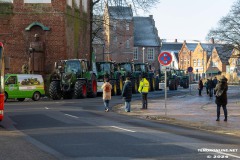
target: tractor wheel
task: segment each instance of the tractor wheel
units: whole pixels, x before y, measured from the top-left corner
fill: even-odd
[[[155,81],[154,77],[150,77],[149,82],[150,87],[150,91],[154,91],[155,89]]]
[[[76,99],[82,98],[86,98],[87,96],[87,89],[86,82],[83,80],[80,80],[76,81],[74,89],[74,98],[78,98]]]
[[[112,97],[113,96],[117,95],[117,85],[115,80],[111,80],[112,89],[111,92]]]
[[[50,97],[54,100],[60,100],[62,96],[62,93],[60,87],[60,82],[58,81],[52,81],[50,84],[49,89],[49,93]]]
[[[87,96],[91,98],[93,98],[97,96],[97,80],[95,75],[93,74],[90,81],[89,80],[88,87],[88,91]]]
[[[138,88],[137,85],[138,87],[136,80],[134,79],[130,80],[132,81],[132,93],[134,93],[134,94],[138,92]]]
[[[119,75],[117,79],[117,95],[121,95],[122,94],[123,84],[123,78]]]

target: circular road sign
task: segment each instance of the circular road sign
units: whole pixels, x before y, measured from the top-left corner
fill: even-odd
[[[172,61],[172,55],[168,52],[164,52],[160,53],[160,55],[158,57],[158,59],[159,63],[165,66],[169,65]]]
[[[193,71],[193,67],[188,67],[187,71],[188,69],[188,72],[192,72]]]

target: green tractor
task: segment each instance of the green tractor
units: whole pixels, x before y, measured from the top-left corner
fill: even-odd
[[[123,80],[120,72],[118,70],[117,72],[117,67],[115,63],[111,61],[107,61],[109,62],[96,62],[97,73],[98,79],[97,86],[98,84],[98,92],[102,92],[101,86],[103,85],[104,81],[104,76],[108,75],[111,85],[112,83],[112,95],[120,95],[122,92],[123,84]]]
[[[151,66],[147,63],[134,63],[135,73],[138,75],[143,76],[143,74],[146,74],[148,80],[150,85],[150,91],[158,90],[158,85],[159,81],[155,76],[154,72],[151,71]]]
[[[177,75],[179,79],[180,83],[179,85],[184,88],[187,89],[185,88],[189,88],[189,77],[185,72],[184,70],[176,70]]]
[[[97,93],[97,83],[96,74],[91,71],[88,70],[89,66],[88,67],[88,62],[84,59],[70,59],[68,60],[61,60],[57,62],[55,62],[55,70],[53,75],[52,73],[50,80],[49,93],[50,97],[54,100],[58,100],[62,98],[66,99],[77,98],[96,97]]]
[[[180,83],[179,77],[176,75],[176,70],[174,69],[169,69],[171,70],[167,71],[167,86],[169,89],[170,90],[177,90]],[[165,73],[163,72],[161,72],[160,77],[160,82],[163,82],[161,83],[165,82]]]
[[[126,80],[126,76],[129,75],[130,75],[130,77],[132,84],[132,91],[133,93],[137,93],[138,91],[139,82],[141,78],[141,74],[137,72],[135,72],[134,65],[132,62],[121,62],[123,63],[118,63],[118,71],[120,72],[121,76],[124,81]]]

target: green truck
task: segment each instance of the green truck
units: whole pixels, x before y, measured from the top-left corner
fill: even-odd
[[[34,74],[6,74],[5,77],[5,89],[4,100],[7,101],[7,99],[16,99],[19,101],[24,101],[26,97],[27,98],[31,98],[35,101],[38,101],[41,97],[45,95],[44,84],[43,78],[42,75]]]

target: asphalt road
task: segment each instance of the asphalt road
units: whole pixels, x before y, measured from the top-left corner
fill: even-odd
[[[12,101],[5,104],[5,118],[0,127],[0,160],[17,160],[21,159],[26,160],[66,159],[72,160],[97,159],[155,159],[188,159],[190,160],[197,159],[201,160],[206,159],[240,159],[240,139],[233,137],[220,135],[172,125],[162,124],[160,122],[150,121],[118,114],[113,112],[104,113],[103,103],[101,97],[95,98],[53,101],[47,100],[35,102],[31,101],[21,102]],[[112,106],[123,102],[120,96],[114,96],[110,103]],[[150,93],[152,98],[163,97],[163,92]],[[214,151],[204,150],[201,148],[214,149]],[[137,94],[133,99],[137,99],[141,96]],[[180,94],[188,91],[176,91]],[[231,149],[227,153],[225,149]],[[169,92],[170,96],[174,92]]]

